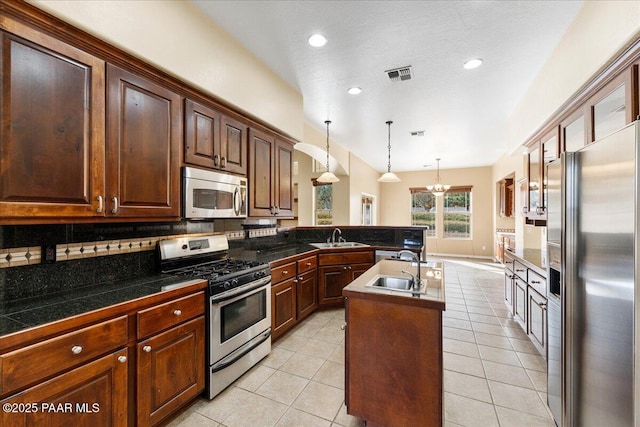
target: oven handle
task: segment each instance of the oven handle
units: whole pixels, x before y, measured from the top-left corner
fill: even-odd
[[[225,295],[217,298],[212,296],[211,300],[212,305],[221,303],[232,299],[264,286],[271,282],[271,276],[266,276],[266,277],[250,283],[242,287],[235,289],[234,292]]]
[[[234,215],[239,216],[240,214],[241,205],[240,194],[240,187],[236,185],[233,196],[233,207]]]
[[[230,366],[236,362],[257,347],[263,343],[271,337],[271,329],[270,329],[263,333],[259,341],[258,341],[243,351],[231,360],[226,362],[224,362],[211,368],[211,374],[222,370]]]

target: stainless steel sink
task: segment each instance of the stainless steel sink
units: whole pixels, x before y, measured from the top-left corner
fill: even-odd
[[[363,243],[355,242],[343,242],[329,243],[323,242],[321,243],[310,243],[310,245],[320,249],[331,248],[335,248],[356,247],[368,247],[369,245]]]
[[[412,283],[410,279],[400,277],[386,276],[377,276],[375,280],[366,285],[370,287],[381,288],[396,290],[411,290]]]

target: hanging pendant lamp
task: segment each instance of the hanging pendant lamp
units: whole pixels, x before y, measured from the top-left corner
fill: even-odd
[[[317,178],[317,182],[326,183],[331,183],[338,182],[339,178],[329,170],[329,125],[331,122],[329,119],[324,122],[326,124],[327,128],[326,152],[326,171]]]
[[[390,127],[393,122],[388,120],[386,123],[388,126],[388,171],[378,178],[378,182],[400,182],[401,180],[394,173],[390,171],[391,164],[390,163],[390,152],[391,148],[390,143]]]
[[[440,183],[439,168],[439,164],[440,158],[436,158],[437,164],[437,169],[436,184],[426,186],[427,190],[431,192],[434,196],[442,196],[445,192],[449,190],[451,186],[449,185],[445,185]]]

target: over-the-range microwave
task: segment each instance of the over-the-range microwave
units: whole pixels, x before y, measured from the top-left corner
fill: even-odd
[[[189,167],[184,167],[182,176],[183,184],[183,217],[187,219],[232,218],[247,218],[247,179],[233,175]]]

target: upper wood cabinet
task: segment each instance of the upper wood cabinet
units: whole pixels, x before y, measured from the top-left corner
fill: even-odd
[[[111,216],[132,217],[180,217],[180,162],[179,153],[182,137],[181,97],[175,93],[148,80],[110,64],[107,64],[107,99],[106,174],[107,214]]]
[[[214,109],[191,100],[185,99],[185,163],[228,172],[246,176],[247,168],[247,125],[225,116]]]
[[[500,203],[499,214],[502,217],[512,218],[514,216],[515,204],[515,197],[514,177],[510,176],[505,178],[499,182],[500,187],[499,202]]]
[[[588,143],[596,141],[620,129],[634,120],[635,116],[634,109],[632,105],[632,83],[633,69],[631,68],[615,78],[601,89],[593,96],[589,100],[587,106],[591,126],[588,130]]]
[[[249,187],[250,191],[249,216],[266,216],[293,217],[293,145],[283,140],[278,139],[270,134],[251,128],[249,132]]]
[[[2,124],[0,128],[0,217],[7,218],[42,217],[87,217],[104,215],[104,126],[105,122],[104,99],[104,62],[85,52],[5,17],[2,21],[0,60],[2,79],[0,109]]]

